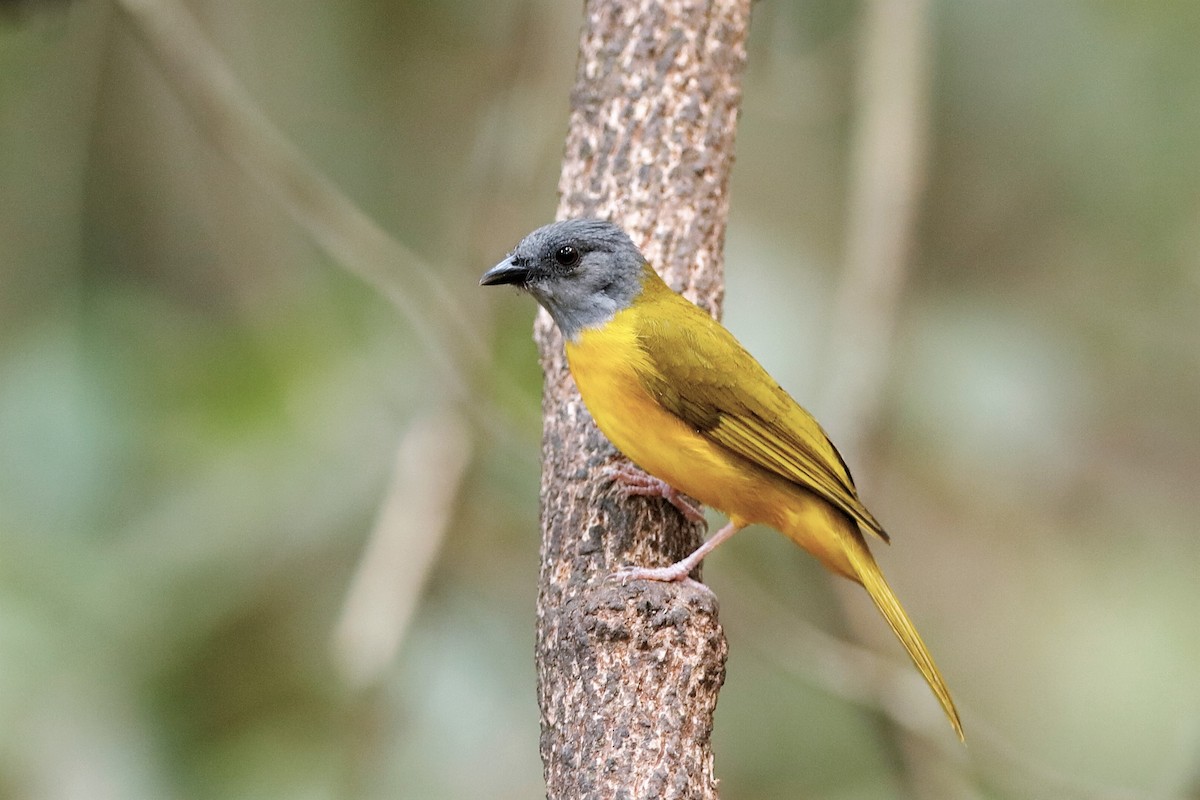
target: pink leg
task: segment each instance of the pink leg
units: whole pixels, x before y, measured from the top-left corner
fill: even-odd
[[[607,469],[614,483],[621,487],[627,495],[661,497],[670,503],[690,522],[702,523],[706,520],[700,509],[667,483],[646,473],[628,462],[623,461]]]
[[[709,553],[741,529],[731,521],[689,555],[674,564],[661,568],[625,567],[613,572],[613,578],[623,583],[634,580],[678,581],[686,578]]]

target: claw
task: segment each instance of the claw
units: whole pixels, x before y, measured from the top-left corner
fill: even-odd
[[[645,580],[664,582],[675,582],[693,589],[701,590],[712,595],[712,589],[701,582],[688,577],[688,571],[680,571],[676,569],[681,564],[675,564],[670,566],[661,568],[623,567],[609,574],[605,579],[608,582],[625,585],[632,581]]]
[[[664,481],[654,477],[627,462],[621,462],[607,468],[606,472],[627,496],[638,496],[659,497],[666,500],[680,512],[688,522],[705,523],[705,517],[698,506]]]
[[[612,573],[610,577],[623,584],[635,580],[647,580],[663,582],[674,582],[684,580],[689,574],[688,564],[678,562],[669,566],[656,568],[629,566],[623,567]]]
[[[721,544],[741,529],[741,525],[731,520],[724,527],[702,544],[688,556],[668,566],[655,568],[627,566],[617,570],[608,577],[623,584],[631,580],[680,581],[690,581],[689,574],[698,567],[704,558]]]

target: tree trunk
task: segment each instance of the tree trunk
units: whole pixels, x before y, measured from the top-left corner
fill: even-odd
[[[604,579],[620,565],[666,565],[689,553],[703,534],[664,502],[622,497],[602,471],[620,457],[595,427],[567,370],[560,335],[542,311],[534,328],[545,376],[543,411],[542,545],[537,636],[538,691],[542,726],[541,750],[549,798],[716,798],[710,735],[727,649],[713,594],[692,584],[612,583]],[[622,225],[671,285],[716,315],[722,299],[721,257],[728,206],[727,190],[740,97],[751,0],[680,0],[623,2],[588,0],[560,187],[559,217],[600,216]]]

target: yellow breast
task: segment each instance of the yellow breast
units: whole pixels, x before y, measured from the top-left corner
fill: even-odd
[[[704,504],[721,511],[742,524],[761,522],[775,525],[781,499],[771,488],[762,471],[713,443],[664,408],[646,391],[637,373],[652,368],[638,338],[638,305],[616,314],[604,327],[583,330],[576,341],[566,343],[566,350],[571,371],[585,403],[603,434],[637,466]]]

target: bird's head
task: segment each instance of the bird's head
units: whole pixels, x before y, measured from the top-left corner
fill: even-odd
[[[645,258],[622,229],[610,222],[593,219],[569,219],[541,227],[523,238],[506,258],[482,276],[481,285],[512,284],[532,295],[551,315],[566,338],[575,339],[583,328],[602,326],[631,304],[641,291]]]

